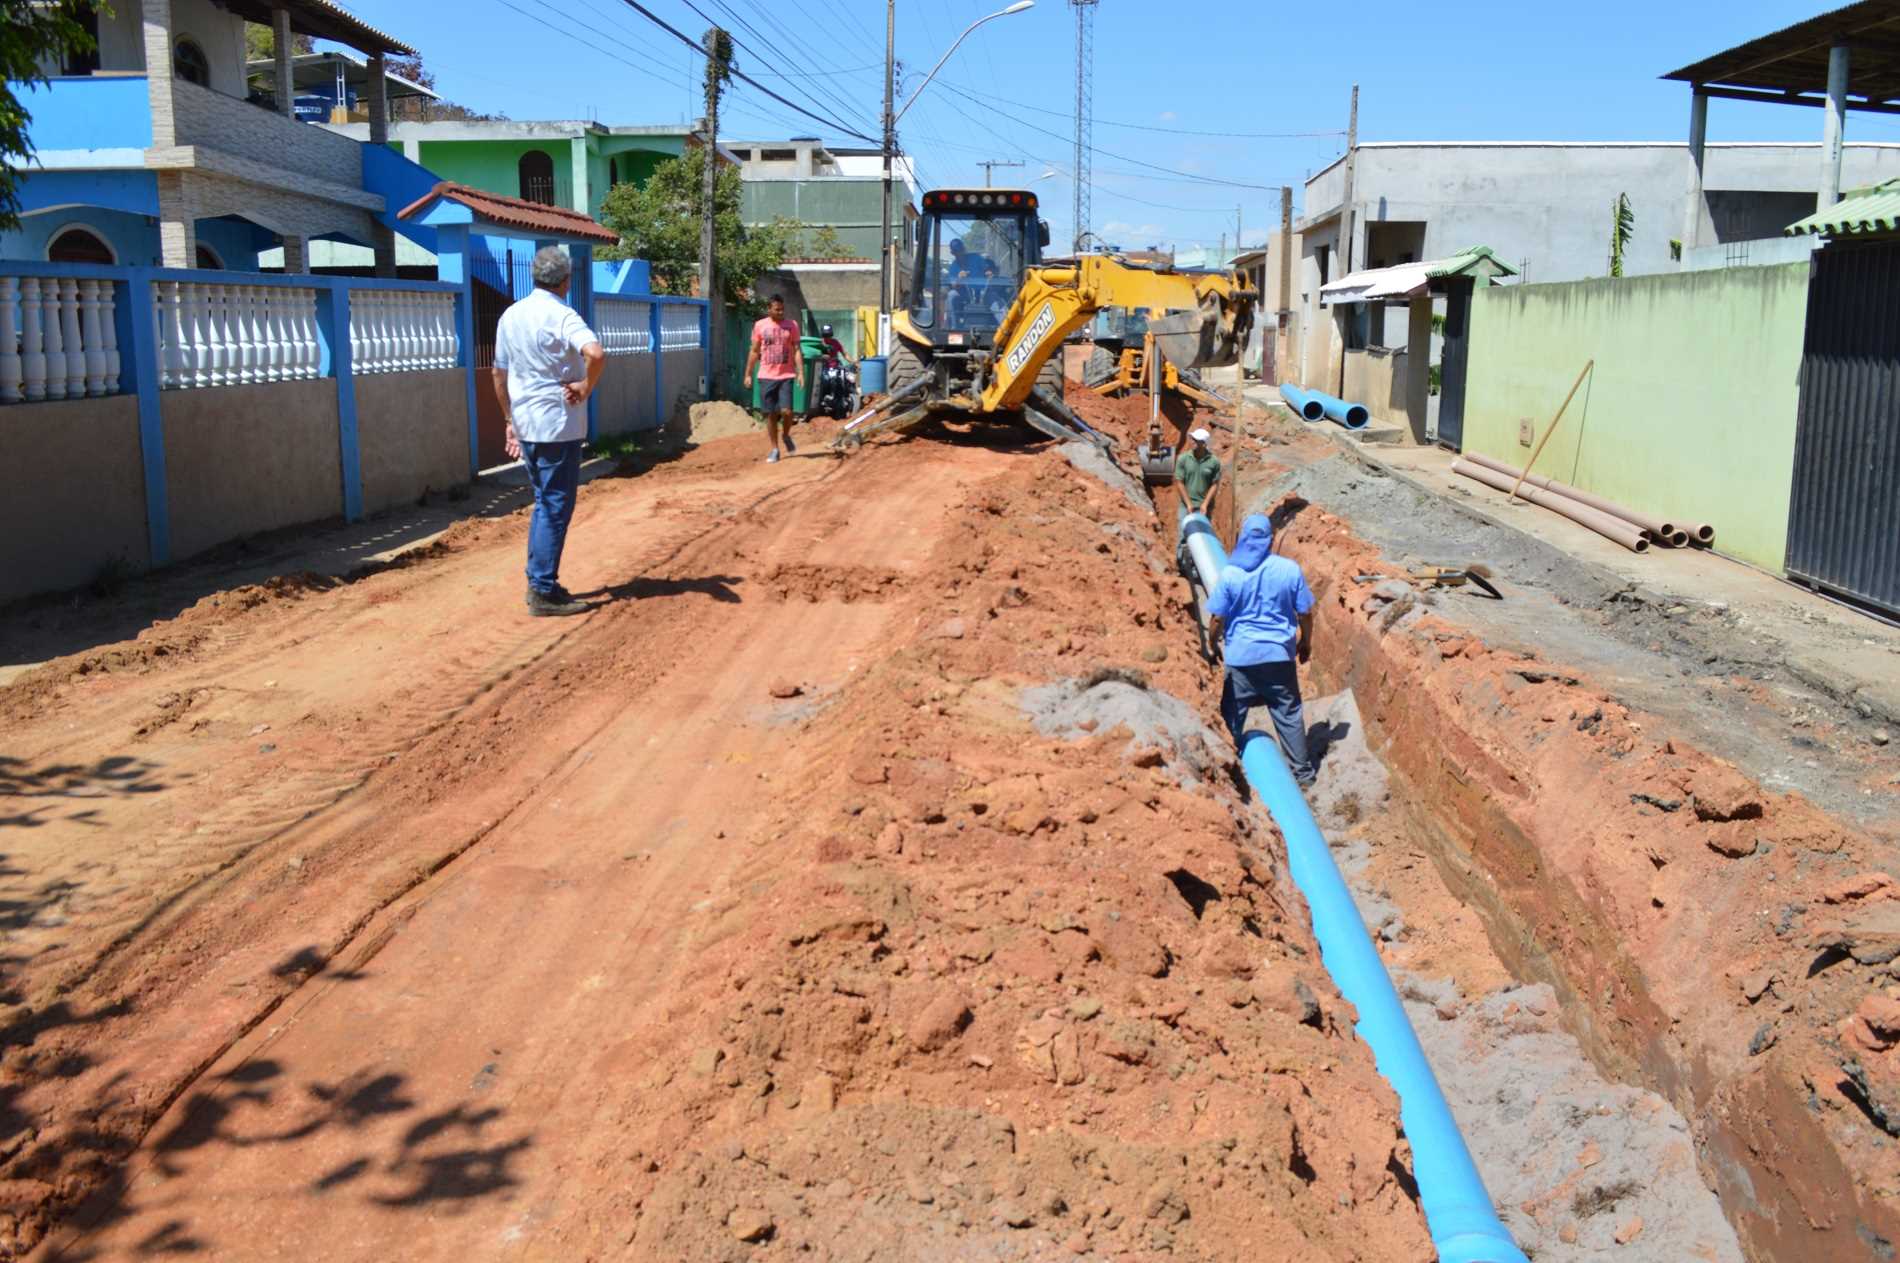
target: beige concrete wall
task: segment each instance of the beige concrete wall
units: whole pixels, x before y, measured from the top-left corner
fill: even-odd
[[[167,467],[173,557],[182,560],[217,544],[252,533],[339,516],[343,509],[335,380],[323,379],[163,392],[161,406]]]
[[[367,375],[354,378],[364,513],[372,513],[413,502],[427,491],[439,491],[469,481],[470,460],[465,369],[449,368],[424,371]]]
[[[1409,428],[1407,408],[1408,356],[1406,350],[1389,348],[1344,351],[1344,399],[1349,402],[1365,404],[1376,423]]]
[[[105,565],[117,561],[134,570],[148,569],[146,514],[136,397],[129,394],[104,398],[17,404],[0,408],[0,438],[4,438],[6,457],[0,464],[0,504],[4,504],[6,529],[0,532],[0,601],[89,583]]]
[[[653,375],[656,358],[651,354],[610,355],[595,394],[597,401],[597,431],[602,437],[657,427],[661,422],[655,415]]]

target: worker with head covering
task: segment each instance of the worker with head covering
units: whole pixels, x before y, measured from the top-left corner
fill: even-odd
[[[1291,771],[1302,788],[1310,786],[1317,775],[1309,757],[1296,663],[1309,660],[1314,598],[1297,563],[1272,553],[1272,524],[1267,516],[1253,513],[1244,520],[1240,536],[1207,601],[1207,613],[1221,621],[1226,669],[1221,712],[1239,749],[1250,708],[1263,704],[1268,710]]]

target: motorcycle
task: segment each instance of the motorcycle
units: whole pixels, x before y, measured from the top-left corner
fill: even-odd
[[[812,415],[823,414],[840,421],[849,416],[857,406],[858,392],[855,367],[834,356],[826,359],[820,366],[816,395],[810,410]]]

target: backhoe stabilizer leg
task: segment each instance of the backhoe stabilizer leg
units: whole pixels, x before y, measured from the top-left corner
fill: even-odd
[[[1025,419],[1039,431],[1059,439],[1083,438],[1106,453],[1112,453],[1115,443],[1113,438],[1092,428],[1078,416],[1058,397],[1046,388],[1038,387],[1033,390],[1024,410]]]

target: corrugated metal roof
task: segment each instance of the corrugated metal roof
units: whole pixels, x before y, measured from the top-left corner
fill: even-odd
[[[1821,234],[1826,235],[1845,235],[1900,231],[1900,178],[1848,191],[1839,203],[1784,228],[1785,235]]]
[[[1477,246],[1440,260],[1418,262],[1356,272],[1321,287],[1321,305],[1375,301],[1411,297],[1426,290],[1432,280],[1456,276],[1476,276],[1492,278],[1516,275],[1516,270],[1497,260],[1489,247]]]
[[[435,185],[430,192],[399,212],[398,218],[408,219],[439,198],[445,198],[466,207],[479,217],[505,227],[604,244],[618,244],[619,236],[581,212],[492,193],[462,184],[444,181]]]
[[[1826,86],[1830,47],[1844,43],[1853,46],[1850,92],[1867,97],[1864,86],[1873,86],[1900,67],[1893,36],[1900,35],[1900,4],[1892,0],[1860,0],[1815,16],[1721,52],[1661,76],[1665,79],[1788,93],[1821,93]]]
[[[293,30],[347,44],[363,51],[392,53],[412,57],[417,50],[368,24],[332,0],[221,0],[221,6],[242,17],[269,27],[273,20],[273,9],[279,2],[289,11]]]

